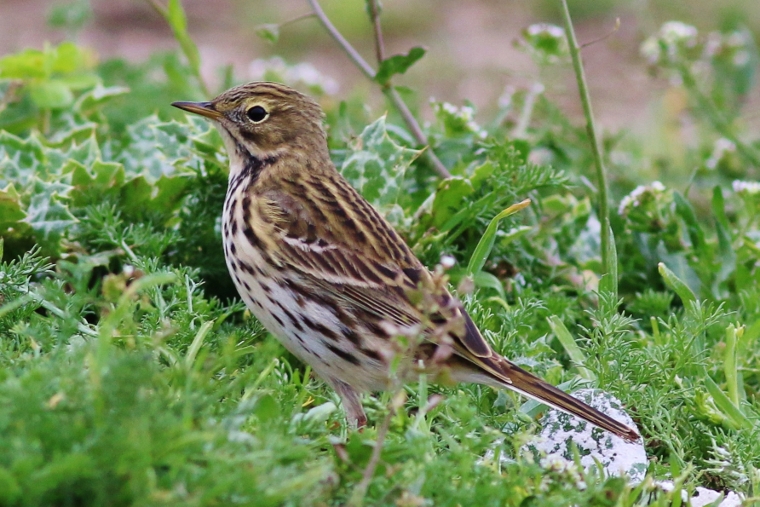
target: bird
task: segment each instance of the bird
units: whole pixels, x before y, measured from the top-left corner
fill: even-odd
[[[209,102],[172,102],[173,106],[211,120],[221,136],[229,161],[228,187],[223,207],[222,236],[226,263],[237,290],[252,314],[296,357],[308,365],[338,394],[349,424],[361,428],[368,423],[361,402],[361,393],[388,390],[394,381],[391,367],[396,353],[406,354],[413,367],[405,380],[412,380],[422,372],[454,382],[472,382],[514,391],[589,422],[630,442],[640,438],[636,431],[540,379],[494,351],[457,298],[421,262],[381,213],[363,198],[338,171],[330,158],[322,110],[313,99],[281,83],[254,82],[230,88]],[[419,347],[398,348],[396,335],[420,336]]]

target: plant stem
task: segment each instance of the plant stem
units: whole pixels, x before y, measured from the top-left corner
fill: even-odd
[[[350,507],[357,507],[361,506],[380,459],[382,450],[392,419],[396,412],[393,397],[388,406],[389,410],[378,430],[376,442],[373,448],[372,454],[362,475],[362,480],[358,483],[354,489],[347,505]]]
[[[608,200],[608,187],[605,169],[603,163],[601,148],[597,134],[590,98],[579,48],[566,0],[562,0],[562,10],[567,39],[586,121],[586,126],[597,174],[599,218],[601,225],[601,242],[602,276],[608,279],[606,287],[612,291],[615,298],[617,298],[617,259],[614,253],[614,238],[610,224]],[[609,279],[614,276],[614,280]]]
[[[385,59],[384,52],[384,44],[379,16],[380,10],[377,0],[368,0],[368,4],[369,14],[372,21],[375,40],[376,57],[379,65]]]
[[[324,27],[332,37],[368,79],[374,80],[375,75],[375,71],[342,35],[332,23],[326,15],[319,4],[318,0],[308,0],[315,14]]]
[[[315,14],[313,13],[306,13],[308,14],[303,14],[295,17],[291,19],[285,21],[281,23],[279,23],[279,27],[281,28],[288,25],[307,19],[315,16]]]
[[[383,87],[383,92],[394,105],[406,123],[417,143],[427,147],[426,156],[439,176],[445,179],[451,177],[450,173],[433,151],[419,124],[401,97],[392,85],[388,84]],[[326,30],[368,79],[374,81],[376,72],[346,39],[340,33],[325,14],[317,0],[308,0],[315,14]],[[379,44],[382,44],[382,35],[380,35]],[[379,23],[374,29],[379,30]],[[373,25],[378,22],[373,19]],[[378,44],[376,34],[376,45]]]

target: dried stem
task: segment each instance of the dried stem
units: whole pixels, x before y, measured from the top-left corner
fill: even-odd
[[[295,17],[291,19],[284,21],[281,23],[279,23],[279,27],[283,27],[303,20],[314,17],[316,15],[313,13],[307,13]]]
[[[615,298],[617,297],[617,259],[615,254],[614,239],[610,224],[608,196],[608,187],[600,143],[597,135],[594,117],[579,48],[566,0],[562,0],[563,15],[566,34],[577,82],[582,105],[587,124],[586,126],[597,174],[599,218],[601,225],[601,241],[602,275],[612,279],[607,282],[606,287],[610,288]]]
[[[580,44],[580,48],[583,49],[587,47],[600,42],[608,38],[616,33],[619,29],[621,25],[620,19],[619,17],[615,19],[615,24],[612,30],[606,34],[598,38],[588,42],[581,45]]]
[[[357,66],[367,78],[374,81],[375,71],[342,35],[331,22],[322,9],[318,0],[308,0],[316,16],[328,32],[349,57]]]
[[[369,12],[374,31],[375,40],[376,57],[379,65],[385,59],[384,52],[384,44],[379,15],[380,13],[380,9],[378,4],[378,0],[369,0],[368,2]]]
[[[383,87],[383,92],[394,105],[406,123],[416,141],[421,145],[428,146],[425,154],[437,173],[443,178],[451,177],[450,173],[430,147],[427,139],[419,124],[399,94],[390,83]],[[331,22],[322,9],[317,0],[308,0],[315,14],[327,31],[367,78],[374,81],[376,72],[346,39],[342,35]],[[379,22],[373,19],[376,33],[380,33]],[[380,35],[379,44],[382,44],[382,35]],[[378,44],[377,34],[375,43]],[[382,53],[381,49],[378,54]]]
[[[380,460],[382,450],[392,419],[396,411],[393,399],[389,405],[389,411],[384,418],[378,430],[377,437],[371,456],[366,466],[362,475],[362,480],[355,486],[350,499],[347,505],[350,507],[358,507],[362,505],[365,496]]]

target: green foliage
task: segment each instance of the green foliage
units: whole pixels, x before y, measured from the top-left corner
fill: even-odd
[[[386,117],[382,117],[367,126],[355,142],[343,161],[340,172],[369,202],[378,208],[384,210],[397,204],[403,192],[403,184],[407,168],[418,157],[421,152],[398,144],[391,139],[386,128]]]
[[[413,47],[406,55],[394,55],[382,61],[374,77],[375,81],[382,85],[387,85],[392,77],[397,74],[404,74],[407,70],[424,56],[426,51],[421,47]]]
[[[0,505],[342,505],[352,496],[368,463],[388,407],[387,398],[364,398],[371,425],[362,433],[347,428],[335,394],[267,334],[236,298],[222,256],[219,218],[226,188],[226,158],[218,135],[204,120],[152,113],[158,103],[204,95],[195,79],[199,63],[179,1],[171,1],[166,13],[184,54],[157,55],[143,64],[95,62],[90,51],[70,43],[0,57],[0,469]],[[327,109],[333,159],[347,179],[392,220],[418,256],[431,268],[446,254],[460,261],[448,271],[474,321],[497,351],[555,384],[571,385],[580,378],[620,397],[640,427],[653,464],[641,485],[575,468],[547,469],[518,450],[534,431],[540,408],[513,394],[476,385],[430,386],[425,378],[406,388],[406,405],[392,417],[379,464],[363,500],[366,505],[673,505],[700,484],[758,495],[760,348],[760,189],[746,164],[756,146],[740,129],[741,95],[754,77],[748,69],[724,70],[732,51],[754,48],[743,35],[741,49],[724,33],[710,80],[689,91],[698,109],[704,98],[728,110],[730,126],[699,108],[716,137],[735,132],[744,142],[697,149],[688,160],[699,160],[690,188],[650,181],[636,188],[630,171],[612,181],[612,192],[622,200],[613,218],[620,277],[620,300],[598,289],[601,258],[595,191],[584,171],[592,160],[583,129],[572,125],[544,96],[534,97],[534,109],[519,111],[529,97],[519,92],[492,123],[478,123],[473,106],[434,103],[435,120],[424,128],[432,147],[455,176],[445,181],[435,180],[411,135],[391,116],[372,117],[350,104]],[[683,40],[671,53],[659,33],[663,72],[705,56]],[[422,57],[418,48],[381,64],[386,81]],[[535,47],[559,57],[562,49],[548,27],[536,32]],[[628,149],[619,137],[604,139],[608,152]],[[506,209],[528,197],[532,205],[516,215]],[[628,150],[631,167],[645,163],[638,150]],[[673,479],[672,492],[663,492],[653,480]],[[351,140],[351,125],[362,133]]]

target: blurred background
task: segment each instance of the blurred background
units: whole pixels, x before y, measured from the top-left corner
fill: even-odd
[[[429,53],[395,82],[416,90],[416,104],[423,119],[431,119],[430,97],[460,106],[466,100],[475,105],[477,121],[489,122],[497,112],[500,97],[541,84],[545,94],[573,120],[582,120],[573,71],[568,62],[550,66],[540,65],[519,44],[524,30],[533,23],[561,23],[557,0],[384,0],[382,18],[387,55],[407,52],[413,46],[424,46]],[[679,144],[693,147],[699,143],[686,113],[688,101],[683,90],[669,86],[667,76],[653,74],[641,52],[641,43],[671,19],[697,27],[701,38],[711,31],[747,30],[757,40],[760,29],[760,1],[740,0],[674,2],[666,0],[571,0],[570,5],[580,44],[592,43],[582,50],[595,113],[606,134],[621,131],[644,142],[647,155],[672,154]],[[199,47],[202,69],[212,93],[221,92],[226,68],[228,83],[259,79],[276,54],[289,65],[309,63],[302,71],[317,73],[328,94],[339,100],[357,96],[371,104],[376,117],[385,107],[381,94],[359,72],[313,17],[286,23],[312,11],[305,0],[183,0],[190,33]],[[1,0],[0,5],[0,55],[72,39],[95,52],[100,62],[108,62],[115,81],[129,81],[128,72],[140,72],[140,65],[164,51],[176,53],[177,43],[167,25],[148,0]],[[322,0],[322,6],[341,32],[358,48],[369,62],[375,63],[371,29],[363,0]],[[744,120],[750,131],[760,129],[760,91],[754,79],[749,92],[743,94]],[[269,43],[255,33],[262,25],[280,24],[278,41]],[[134,105],[170,114],[166,96],[156,94],[154,102]],[[143,72],[171,72],[171,60],[142,67]],[[173,99],[199,99],[204,97],[176,96],[184,91],[175,89]]]

